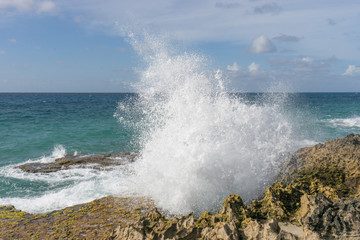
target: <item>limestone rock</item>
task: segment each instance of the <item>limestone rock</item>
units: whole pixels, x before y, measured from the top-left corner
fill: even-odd
[[[194,239],[199,238],[200,234],[199,229],[194,226],[194,218],[191,214],[180,218],[167,219],[155,209],[147,214],[137,222],[126,227],[118,227],[115,231],[108,239],[120,240],[125,239],[131,240],[130,239],[138,240],[147,239]]]
[[[280,173],[275,179],[276,182],[281,182],[286,185],[292,183],[298,183],[302,182],[304,190],[310,195],[319,192],[325,193],[324,195],[333,200],[351,196],[360,196],[360,135],[351,134],[343,138],[337,138],[314,146],[301,149],[294,153],[288,162],[285,163]]]
[[[221,210],[215,214],[212,214],[206,211],[196,222],[193,215],[191,214],[177,218],[167,219],[155,209],[149,213],[139,221],[124,228],[122,227],[118,227],[109,238],[118,240],[123,239],[195,239],[205,239],[207,240],[214,239],[235,240],[240,238],[240,230],[242,221],[246,219],[246,206],[238,195],[234,194],[228,197],[224,202]]]
[[[127,226],[128,224],[136,222],[149,211],[154,208],[153,202],[148,199],[140,197],[121,197],[109,196],[88,203],[77,205],[60,210],[39,214],[30,214],[16,209],[12,206],[6,206],[0,207],[0,239],[78,239],[105,239],[113,230],[117,226]]]
[[[310,230],[319,233],[322,238],[329,239],[333,238],[354,239],[359,239],[360,233],[360,199],[352,199],[338,200],[333,202],[322,195],[324,194],[317,194],[316,197],[311,198],[309,203],[310,207],[310,211],[303,219],[305,226]]]
[[[207,240],[217,239],[222,240],[235,240],[239,239],[239,232],[234,222],[229,223],[223,222],[218,222],[213,228],[209,227],[206,227],[206,228],[202,230],[200,239]]]
[[[253,201],[249,207],[249,213],[250,217],[257,219],[266,219],[271,218],[281,220],[285,219],[289,219],[300,206],[300,198],[303,193],[296,187],[289,185],[285,187],[280,183],[270,187],[266,190],[264,198],[260,200]]]
[[[234,194],[229,196],[224,202],[220,210],[216,213],[204,212],[197,220],[192,214],[170,218],[167,218],[157,210],[151,201],[143,198],[118,198],[110,197],[52,212],[39,215],[35,215],[16,210],[13,206],[6,206],[0,207],[0,239],[7,239],[21,238],[30,239],[82,239],[151,239],[223,239],[232,240],[239,239],[258,240],[263,239],[276,240],[360,239],[360,135],[351,135],[346,137],[330,140],[325,143],[298,150],[284,165],[272,186],[267,189],[262,199],[254,200],[250,206],[246,206],[238,195]],[[103,156],[86,159],[85,155],[79,158],[68,156],[45,166],[28,165],[24,167],[24,171],[34,172],[38,171],[43,172],[65,169],[73,165],[80,166],[90,163],[100,166],[107,166],[112,164],[113,155]],[[128,156],[128,158],[127,162],[135,160],[138,154]]]
[[[55,159],[55,162],[43,163],[35,162],[31,163],[27,163],[16,167],[26,172],[33,173],[46,173],[55,172],[61,170],[68,169],[71,167],[89,167],[99,169],[105,169],[110,166],[123,165],[135,161],[139,157],[139,153],[129,152],[121,152],[123,153],[111,154],[85,154],[75,155],[71,154],[61,158]]]

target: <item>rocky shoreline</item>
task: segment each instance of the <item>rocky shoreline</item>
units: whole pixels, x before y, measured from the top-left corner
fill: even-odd
[[[235,194],[231,195],[225,200],[221,209],[216,213],[204,212],[198,219],[191,214],[172,218],[168,218],[159,211],[150,199],[135,197],[120,197],[110,196],[90,202],[43,214],[30,214],[17,210],[12,206],[0,206],[0,239],[255,239],[360,239],[360,135],[351,134],[343,138],[339,138],[299,150],[293,154],[283,166],[279,174],[275,177],[274,184],[266,190],[262,199],[255,200],[248,206],[244,204],[240,196]],[[46,165],[42,168],[37,166],[18,167],[24,171],[35,172],[45,168],[44,172],[70,167],[69,157],[57,162],[66,162],[60,166]],[[91,160],[88,162],[100,166],[108,166],[112,164],[101,165],[101,161],[95,162]],[[83,164],[81,158],[77,158],[74,164]],[[108,156],[108,159],[121,159],[121,157]]]

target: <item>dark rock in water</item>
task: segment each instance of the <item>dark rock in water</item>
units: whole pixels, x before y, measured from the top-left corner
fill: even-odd
[[[91,168],[102,169],[110,166],[123,165],[135,161],[139,157],[139,153],[129,152],[121,152],[123,153],[111,154],[92,154],[88,155],[84,154],[76,155],[71,154],[61,158],[55,159],[55,162],[44,163],[40,163],[36,162],[32,163],[27,163],[16,167],[26,172],[33,173],[46,173],[55,172],[61,170],[68,169],[72,166],[81,167],[89,167],[91,163]]]
[[[155,208],[147,207],[134,208],[124,204],[114,210],[113,205],[103,204],[101,199],[88,204],[83,204],[81,208],[76,206],[37,216],[19,211],[10,206],[0,207],[0,239],[23,238],[68,239],[74,238],[119,239],[220,239],[277,240],[360,239],[360,135],[352,135],[340,138],[310,147],[298,150],[283,166],[282,170],[276,178],[274,184],[266,190],[263,198],[252,202],[250,206],[246,206],[238,195],[234,194],[229,196],[224,202],[222,208],[216,213],[205,212],[198,219],[191,214],[172,218],[167,218]],[[71,157],[56,160],[66,167],[73,164],[84,164],[81,159],[72,161]],[[55,214],[62,217],[56,222],[52,220]],[[122,221],[118,222],[109,219],[115,219],[117,213]],[[75,215],[66,215],[68,211],[76,213]],[[35,169],[40,166],[32,165]],[[64,221],[62,225],[59,220]]]

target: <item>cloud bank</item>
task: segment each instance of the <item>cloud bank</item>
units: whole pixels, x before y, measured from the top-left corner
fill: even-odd
[[[343,75],[348,76],[360,76],[360,66],[350,65],[349,65],[345,72],[344,71]]]
[[[266,37],[263,35],[260,36],[253,40],[252,45],[249,51],[251,53],[256,54],[269,53],[274,52],[277,50],[275,45]]]

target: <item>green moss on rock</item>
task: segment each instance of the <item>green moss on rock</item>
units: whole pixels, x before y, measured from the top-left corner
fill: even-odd
[[[6,206],[0,207],[0,239],[103,239],[107,237],[116,226],[125,226],[138,220],[154,207],[153,201],[140,197],[119,197],[110,196],[104,198],[98,199],[91,202],[70,207],[60,210],[42,214],[30,214],[17,210],[12,206]]]

